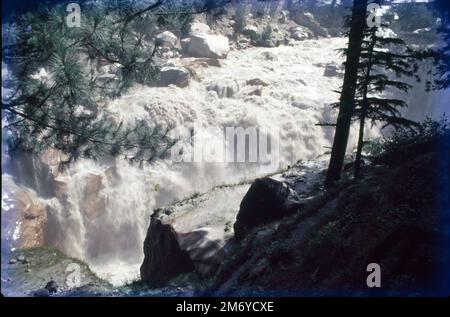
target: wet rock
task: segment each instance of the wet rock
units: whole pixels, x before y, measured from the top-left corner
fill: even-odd
[[[181,45],[183,54],[189,56],[195,57],[214,58],[226,58],[230,50],[229,41],[227,37],[220,35],[199,34],[195,34],[188,38],[181,41]]]
[[[258,36],[254,43],[255,46],[268,47],[276,47],[286,43],[286,38],[285,34],[281,30],[270,25],[267,25],[263,30]]]
[[[251,39],[256,39],[258,36],[258,28],[256,26],[252,25],[249,25],[245,27],[242,32],[245,36],[247,36]]]
[[[245,237],[251,229],[265,223],[268,223],[280,219],[297,211],[303,206],[298,200],[296,193],[287,184],[268,178],[260,178],[253,183],[241,202],[239,211],[234,226],[235,239],[239,241]]]
[[[326,66],[325,64],[324,76],[329,77],[333,77],[342,75],[342,72],[340,66],[336,64],[327,64]]]
[[[156,42],[160,47],[171,48],[175,48],[177,44],[178,40],[177,36],[173,34],[173,33],[169,31],[166,31],[161,33],[156,36]]]
[[[204,35],[208,34],[211,30],[209,26],[207,24],[199,22],[194,22],[189,25],[189,35],[193,36],[194,35]]]
[[[328,31],[324,28],[315,20],[313,15],[311,13],[298,11],[292,15],[292,19],[298,24],[307,28],[311,30],[314,35],[314,36],[321,37],[327,37],[329,36]]]
[[[164,47],[158,47],[155,54],[156,54],[157,57],[163,59],[170,59],[174,58],[179,57],[179,53],[176,49],[172,48]]]
[[[152,217],[144,243],[144,260],[140,268],[140,272],[141,280],[153,285],[161,285],[167,282],[172,278],[182,273],[192,272],[195,268],[187,252],[181,249],[177,238],[177,234],[169,224],[165,224],[155,217]]]
[[[168,207],[163,210],[163,211],[165,215],[170,215],[174,213],[174,208],[172,207]]]
[[[250,39],[246,38],[240,38],[237,43],[241,49],[242,48],[249,47],[250,45]]]
[[[180,67],[163,67],[160,72],[160,78],[158,84],[160,86],[164,86],[175,85],[179,87],[186,87],[189,85],[190,79],[190,74],[188,70],[184,68]]]
[[[254,79],[247,80],[246,83],[247,85],[252,86],[262,86],[266,87],[270,85],[265,81],[258,78],[252,78]]]
[[[50,292],[45,288],[40,289],[36,290],[33,294],[34,297],[48,297],[50,296]]]
[[[49,293],[56,293],[58,290],[58,285],[54,280],[50,280],[46,285],[44,288],[44,289],[48,290]]]
[[[262,88],[257,88],[253,90],[248,93],[249,96],[262,96]]]
[[[307,28],[302,26],[298,26],[296,27],[295,27],[290,30],[291,34],[291,36],[294,40],[301,41],[308,39],[312,37],[313,37],[313,33]]]
[[[262,52],[261,55],[263,58],[263,59],[271,61],[278,61],[278,57],[274,53],[266,51],[267,52]]]
[[[226,255],[223,249],[223,245],[213,237],[210,234],[209,228],[200,228],[188,233],[183,233],[177,234],[180,248],[188,253],[191,260],[195,268],[196,272],[204,276],[210,275],[215,273],[223,262],[225,261]]]
[[[281,10],[280,13],[280,17],[278,19],[278,23],[280,24],[284,24],[288,22],[289,20],[289,11],[287,10]]]

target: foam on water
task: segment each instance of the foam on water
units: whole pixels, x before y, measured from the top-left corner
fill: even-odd
[[[178,127],[190,127],[197,122],[219,137],[225,127],[277,127],[280,133],[280,170],[300,160],[313,159],[328,150],[332,143],[333,129],[315,126],[317,122],[331,122],[336,114],[330,110],[329,104],[338,100],[338,95],[332,90],[338,90],[343,77],[325,77],[323,64],[334,62],[340,63],[342,59],[335,50],[345,46],[346,40],[338,38],[304,41],[292,46],[284,46],[276,48],[252,48],[242,51],[232,51],[221,67],[210,67],[198,70],[202,82],[192,81],[188,88],[179,88],[174,86],[157,88],[135,87],[122,97],[111,102],[108,107],[117,119],[131,123],[137,118],[159,123],[171,123]],[[174,202],[194,194],[206,192],[217,185],[237,183],[256,178],[267,171],[258,166],[216,163],[175,163],[168,159],[138,168],[121,161],[106,163],[83,160],[77,162],[56,179],[65,185],[66,201],[62,202],[54,198],[50,200],[48,241],[69,255],[84,260],[100,275],[117,284],[135,279],[138,275],[138,269],[143,257],[142,247],[152,210],[157,207]],[[232,97],[220,98],[217,93],[208,89],[213,84],[234,86]],[[268,83],[268,87],[263,87],[261,96],[251,94],[253,88],[246,85],[246,80],[258,78]],[[96,196],[96,205],[87,207],[90,187],[96,176],[101,180]],[[437,95],[423,97],[429,105],[441,97]],[[267,60],[262,54],[269,51],[275,55],[277,60]],[[356,133],[352,133],[349,149],[355,146]],[[368,130],[368,137],[377,135],[377,129]],[[414,113],[416,105],[412,104],[409,112]],[[424,94],[422,90],[413,96]],[[110,166],[116,166],[113,173]]]

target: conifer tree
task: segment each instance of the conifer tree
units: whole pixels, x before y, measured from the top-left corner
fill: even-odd
[[[386,97],[385,92],[390,89],[406,92],[412,87],[403,81],[402,78],[414,76],[419,82],[420,78],[416,75],[418,68],[417,61],[423,57],[423,54],[408,47],[406,43],[400,38],[389,35],[388,29],[386,25],[381,25],[366,29],[361,52],[358,75],[357,88],[355,98],[355,108],[354,117],[359,120],[359,131],[357,149],[354,170],[355,177],[360,176],[361,157],[364,141],[364,129],[366,121],[371,119],[372,123],[378,122],[382,122],[385,126],[390,125],[395,128],[404,127],[412,127],[418,125],[414,122],[402,117],[399,108],[408,106],[404,101],[399,99]]]
[[[114,98],[119,96],[135,82],[143,84],[151,83],[157,73],[157,67],[153,62],[154,46],[149,48],[143,40],[146,34],[151,34],[152,21],[150,16],[137,16],[131,21],[123,17],[123,11],[113,11],[110,7],[97,5],[83,12],[80,27],[69,27],[66,22],[65,6],[57,6],[27,13],[19,17],[10,27],[10,42],[3,49],[10,76],[11,93],[2,100],[2,113],[7,122],[6,126],[8,147],[11,152],[17,149],[34,152],[39,152],[47,148],[52,147],[66,154],[68,163],[80,157],[95,158],[106,155],[116,156],[121,154],[131,162],[149,161],[170,145],[165,128],[140,120],[133,126],[125,126],[112,120],[102,104],[108,100],[104,97]],[[104,64],[117,68],[117,73],[109,78],[101,78],[94,69],[84,65],[83,56],[87,56],[88,63]]]
[[[351,20],[350,21],[350,29],[348,34],[349,40],[345,68],[344,81],[339,104],[339,112],[336,124],[336,128],[331,155],[326,177],[326,186],[331,186],[340,179],[347,146],[352,117],[354,112],[355,102],[356,85],[358,77],[358,64],[361,52],[361,47],[366,25],[367,0],[355,0],[353,4]]]
[[[400,109],[408,106],[403,100],[388,97],[385,92],[398,90],[406,93],[412,87],[403,81],[401,77],[414,77],[417,81],[421,80],[416,74],[418,70],[418,61],[431,56],[428,52],[413,50],[401,39],[391,34],[386,24],[378,25],[365,24],[358,59],[354,66],[357,70],[357,74],[355,86],[355,93],[351,111],[352,122],[359,120],[359,131],[354,171],[355,177],[359,177],[362,158],[362,151],[364,143],[364,132],[365,124],[369,120],[373,123],[382,122],[384,127],[389,125],[395,128],[417,126],[416,123],[401,116]],[[346,72],[348,67],[349,47],[342,50],[347,59],[346,63]],[[340,114],[342,111],[342,101],[331,106],[340,108]],[[328,185],[332,181],[330,169],[327,178]],[[380,0],[375,0],[371,2],[381,4]],[[351,26],[351,19],[346,23]],[[337,177],[337,170],[333,177]],[[332,160],[337,158],[332,156]]]
[[[18,149],[38,153],[48,148],[54,148],[67,155],[67,164],[80,157],[96,159],[105,156],[120,156],[132,163],[149,162],[166,153],[174,142],[167,135],[172,126],[163,126],[157,122],[138,120],[130,126],[115,121],[107,110],[106,103],[122,94],[135,83],[149,85],[157,78],[159,67],[154,58],[157,44],[154,39],[156,28],[162,16],[165,24],[194,13],[209,12],[227,4],[230,0],[205,0],[185,8],[170,0],[155,0],[144,5],[132,0],[121,0],[119,6],[113,1],[104,0],[83,3],[80,27],[70,27],[66,22],[67,14],[65,5],[47,6],[18,16],[9,24],[4,32],[2,50],[4,62],[8,70],[8,88],[2,99],[2,115],[4,138],[11,153]],[[88,65],[102,65],[115,70],[113,76],[100,76],[96,68]]]

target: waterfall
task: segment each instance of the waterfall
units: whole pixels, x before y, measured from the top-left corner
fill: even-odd
[[[168,87],[134,87],[125,95],[109,103],[108,109],[118,121],[131,124],[138,118],[160,123],[170,123],[178,127],[190,128],[199,122],[212,133],[212,137],[221,135],[224,127],[276,127],[279,132],[280,158],[278,171],[300,160],[313,159],[327,151],[331,144],[333,135],[328,128],[316,126],[317,122],[329,122],[337,113],[328,106],[339,98],[335,92],[343,82],[340,76],[325,77],[323,64],[339,62],[343,59],[336,53],[335,48],[345,46],[346,39],[332,38],[301,42],[294,45],[268,49],[256,48],[231,52],[221,67],[199,67],[195,69],[202,81],[192,81],[188,88]],[[46,243],[57,247],[68,255],[86,261],[95,272],[117,284],[137,278],[138,268],[143,258],[142,247],[152,209],[180,200],[196,193],[203,193],[218,185],[233,184],[253,179],[264,174],[260,166],[247,166],[231,163],[176,163],[169,159],[155,162],[140,168],[118,159],[106,162],[80,159],[61,173],[56,173],[52,183],[34,182],[39,186],[54,187],[48,192],[53,194],[45,198],[49,207],[45,239]],[[434,94],[421,101],[422,91],[417,91],[417,95],[408,95],[414,104],[410,108],[411,114],[421,116],[432,111],[429,107],[421,114],[419,104],[433,105],[438,98],[448,97],[448,91]],[[268,83],[268,87],[263,87],[261,96],[254,95],[246,82],[256,77]],[[207,87],[225,85],[233,79],[230,97],[221,96]],[[278,58],[270,60],[263,57],[268,50]],[[352,133],[349,147],[355,146],[357,134]],[[446,109],[447,105],[443,100],[439,109],[436,113]],[[378,136],[378,130],[370,130],[368,136]]]

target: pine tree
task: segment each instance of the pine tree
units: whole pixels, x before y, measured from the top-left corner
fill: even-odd
[[[356,85],[358,77],[358,63],[360,56],[366,21],[367,0],[355,0],[353,6],[350,24],[349,39],[345,68],[344,81],[339,104],[339,111],[336,128],[330,160],[326,178],[326,186],[331,186],[340,179],[341,174],[346,151],[352,116],[354,112],[355,104],[354,100],[356,91]]]
[[[405,127],[412,127],[418,125],[414,122],[402,117],[398,108],[407,107],[407,104],[403,100],[392,98],[388,98],[383,95],[387,89],[394,89],[406,92],[412,87],[408,84],[402,81],[400,77],[408,77],[415,76],[416,80],[421,80],[416,74],[418,67],[417,61],[423,57],[422,52],[417,52],[408,47],[401,38],[389,36],[386,24],[379,27],[366,28],[359,64],[359,71],[355,101],[356,105],[354,115],[359,121],[359,132],[356,156],[354,167],[354,173],[356,178],[360,175],[361,159],[362,151],[364,143],[364,129],[366,120],[370,120],[374,123],[377,122],[382,122],[385,126],[390,125],[396,128]]]
[[[105,155],[115,156],[121,154],[132,162],[150,161],[172,143],[167,137],[168,129],[142,121],[136,123],[135,127],[125,127],[122,123],[115,124],[101,104],[107,100],[103,97],[116,97],[125,91],[135,82],[143,84],[151,83],[157,73],[157,68],[153,61],[152,49],[146,47],[143,39],[146,34],[151,34],[152,23],[149,16],[138,16],[131,21],[124,20],[121,15],[122,11],[112,11],[108,6],[98,6],[88,9],[82,16],[81,28],[70,28],[66,23],[65,7],[58,6],[21,15],[10,28],[12,40],[9,46],[4,48],[6,63],[12,75],[13,92],[10,97],[2,100],[2,111],[7,121],[9,151],[18,149],[35,152],[39,152],[49,147],[57,149],[66,154],[68,163],[80,157],[95,158]],[[88,56],[90,61],[101,64],[116,66],[118,70],[116,76],[105,80],[83,65],[81,59],[83,55]]]
[[[154,39],[158,18],[162,16],[167,20],[174,16],[180,17],[199,12],[208,12],[226,4],[230,0],[205,0],[194,7],[187,8],[178,6],[171,1],[157,0],[143,6],[131,0],[122,0],[119,6],[112,2],[104,0],[84,4],[80,27],[69,27],[66,22],[66,7],[62,5],[41,8],[18,16],[8,27],[2,48],[3,58],[10,74],[8,95],[2,97],[2,118],[4,122],[4,134],[10,153],[18,149],[38,153],[48,148],[54,148],[67,155],[67,164],[81,157],[95,159],[105,156],[120,156],[132,163],[149,162],[165,154],[175,141],[167,136],[172,126],[163,126],[156,122],[136,121],[133,126],[114,121],[104,105],[108,101],[121,95],[135,83],[149,85],[158,77],[158,67],[153,58],[157,47]],[[89,67],[89,63],[116,69],[114,76],[99,76],[95,67]]]
[[[406,92],[412,87],[399,78],[414,76],[419,82],[420,78],[416,75],[418,68],[418,61],[430,57],[429,52],[413,50],[400,38],[389,35],[387,25],[375,26],[370,26],[364,23],[363,36],[359,50],[359,58],[353,62],[352,68],[348,67],[350,48],[342,50],[347,57],[345,64],[346,70],[357,71],[353,103],[349,103],[353,108],[348,107],[348,116],[350,112],[351,120],[347,116],[345,120],[341,117],[342,109],[342,100],[343,88],[341,94],[341,101],[332,105],[334,107],[339,107],[340,112],[336,126],[336,132],[330,166],[327,176],[327,186],[338,179],[342,168],[350,125],[352,120],[359,120],[359,128],[357,148],[354,170],[355,177],[360,176],[360,170],[362,159],[362,151],[364,143],[364,130],[367,119],[373,123],[382,122],[384,127],[389,125],[395,128],[417,126],[417,123],[402,117],[399,108],[407,107],[406,103],[399,99],[386,97],[385,92],[392,89]],[[343,130],[338,138],[339,129]],[[340,144],[339,152],[336,143]],[[345,130],[342,128],[345,121]],[[377,0],[373,3],[381,3]],[[348,21],[350,26],[352,21]],[[345,135],[345,139],[340,136]]]

